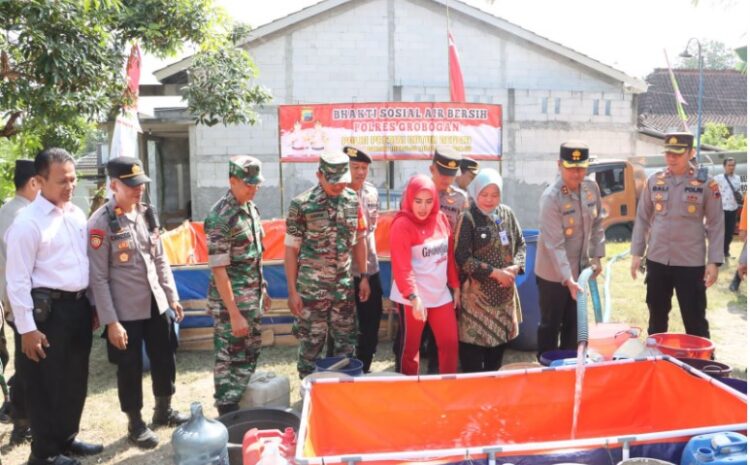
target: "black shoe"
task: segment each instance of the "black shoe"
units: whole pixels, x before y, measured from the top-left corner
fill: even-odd
[[[0,408],[0,423],[6,423],[6,424],[11,422],[11,413],[10,415],[11,407],[10,402],[6,400],[2,405]]]
[[[144,449],[150,449],[154,448],[159,444],[159,440],[155,433],[145,425],[142,421],[141,424],[134,427],[128,426],[128,441],[139,448]]]
[[[217,406],[217,410],[220,416],[239,410],[239,405],[237,404],[220,404],[218,405]]]
[[[62,454],[55,457],[48,458],[42,459],[35,457],[32,452],[29,457],[27,465],[81,465],[81,462],[75,459],[66,456]]]
[[[29,426],[23,425],[15,424],[10,434],[10,440],[9,442],[11,446],[15,446],[30,442],[32,438],[31,434],[31,430]]]
[[[74,440],[68,447],[65,453],[69,455],[78,456],[88,456],[100,454],[103,450],[103,444],[95,444],[83,442],[84,441]]]
[[[155,412],[152,418],[152,427],[171,427],[178,426],[187,422],[190,418],[190,417],[170,408],[167,412],[161,412],[155,411]]]

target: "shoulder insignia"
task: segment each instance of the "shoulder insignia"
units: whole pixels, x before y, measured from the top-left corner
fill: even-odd
[[[709,187],[712,191],[714,195],[714,197],[718,198],[722,197],[720,192],[718,183],[714,180],[712,179],[709,183]]]
[[[95,251],[101,247],[105,233],[102,229],[91,229],[89,232],[89,239],[90,245]]]

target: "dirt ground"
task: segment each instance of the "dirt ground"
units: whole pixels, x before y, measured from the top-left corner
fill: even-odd
[[[119,410],[115,377],[115,367],[107,362],[104,341],[96,336],[92,353],[89,386],[89,394],[83,416],[80,439],[105,444],[104,454],[81,460],[84,465],[102,464],[113,465],[162,465],[172,463],[171,429],[156,430],[160,440],[158,448],[144,452],[130,446],[126,439],[126,416]],[[734,376],[747,379],[747,288],[744,282],[739,293],[731,293],[727,289],[737,262],[731,262],[729,266],[722,268],[719,281],[708,293],[709,307],[708,315],[713,339],[717,347],[715,358],[734,367]],[[207,416],[214,418],[217,414],[213,406],[212,353],[208,352],[179,352],[177,390],[173,404],[182,411],[188,411],[191,402],[200,402]],[[612,321],[628,322],[635,326],[646,327],[645,290],[641,280],[632,282],[628,274],[629,259],[613,265],[612,288],[613,307]],[[263,349],[258,369],[288,376],[291,382],[293,407],[300,408],[299,385],[295,367],[296,347],[272,347]],[[4,465],[24,465],[29,453],[28,445],[12,448],[8,446],[7,435],[10,431],[10,425],[0,425],[0,451]],[[389,341],[380,343],[372,371],[393,371],[393,358]],[[150,377],[144,374],[144,418],[150,419],[154,399],[150,394]],[[533,361],[536,355],[531,352],[507,351],[504,363]],[[675,300],[669,331],[683,332]],[[627,244],[608,245],[608,257],[628,248]],[[735,244],[733,255],[739,254],[739,246]],[[12,363],[5,373],[13,373]]]

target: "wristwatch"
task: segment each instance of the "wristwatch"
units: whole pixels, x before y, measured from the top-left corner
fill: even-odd
[[[410,302],[411,301],[417,298],[417,295],[413,293],[412,293],[407,296],[407,298]]]

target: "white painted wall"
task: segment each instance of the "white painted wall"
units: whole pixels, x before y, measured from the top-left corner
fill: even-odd
[[[260,81],[274,93],[274,103],[261,110],[261,122],[253,127],[197,127],[191,132],[194,164],[193,204],[197,219],[204,215],[226,186],[226,162],[229,155],[243,152],[261,158],[267,180],[259,195],[262,216],[279,216],[280,206],[276,104],[388,101],[398,90],[403,101],[448,101],[447,47],[445,9],[432,2],[421,0],[364,0],[352,2],[250,43],[248,48],[260,71]],[[504,201],[516,210],[524,227],[535,227],[537,202],[543,188],[554,180],[559,143],[572,138],[584,139],[598,156],[625,157],[637,152],[633,95],[622,91],[622,83],[456,11],[451,16],[451,28],[459,48],[468,101],[502,104],[504,113],[504,153],[503,172],[506,179]],[[313,184],[315,166],[288,163],[283,167],[284,203],[288,205],[290,198]],[[397,190],[416,172],[426,172],[427,162],[397,162],[395,185]],[[375,184],[384,187],[385,165],[373,166]],[[594,114],[594,101],[598,100],[598,115]],[[393,30],[393,40],[389,43],[389,30]],[[546,99],[547,113],[541,110]]]

